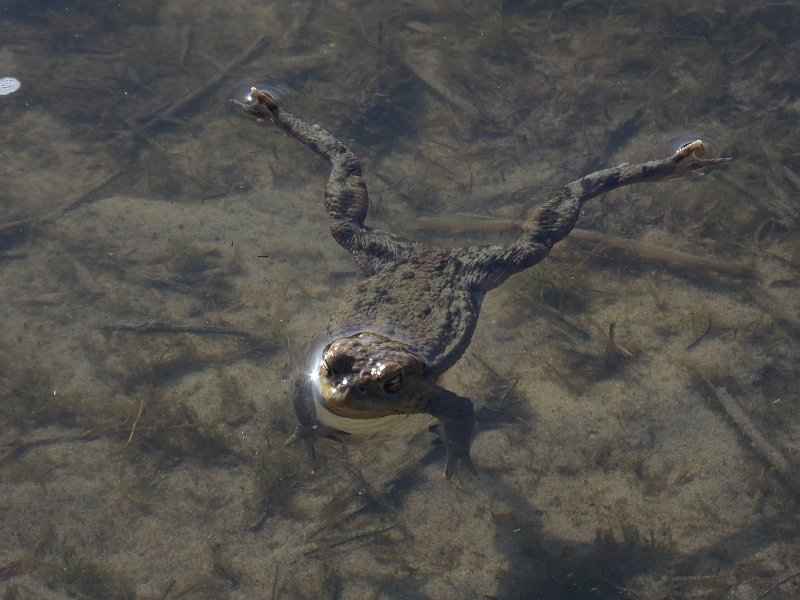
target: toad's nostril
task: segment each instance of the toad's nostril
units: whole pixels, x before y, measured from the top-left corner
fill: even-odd
[[[344,373],[352,370],[355,361],[353,357],[347,353],[331,351],[324,359],[333,373]]]

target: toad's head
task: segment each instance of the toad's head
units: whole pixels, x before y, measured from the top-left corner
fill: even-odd
[[[324,349],[314,377],[321,400],[328,410],[339,416],[355,419],[372,419],[394,414],[408,414],[424,411],[427,394],[430,385],[428,363],[411,345],[371,332],[361,332],[350,336],[337,339],[329,343]]]

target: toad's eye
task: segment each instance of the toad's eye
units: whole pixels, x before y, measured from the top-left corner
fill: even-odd
[[[403,377],[402,373],[396,373],[386,380],[383,387],[385,393],[390,394],[394,394],[400,391],[403,385]]]
[[[328,364],[325,360],[323,360],[320,365],[320,367],[319,371],[321,376],[324,377],[328,377],[330,373],[330,368]]]

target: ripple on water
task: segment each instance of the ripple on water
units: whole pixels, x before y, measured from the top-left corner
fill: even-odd
[[[704,159],[713,158],[717,156],[719,151],[719,145],[716,141],[713,136],[701,131],[692,131],[677,134],[669,139],[669,152],[673,154],[685,146],[697,140],[701,140],[704,146],[694,154],[699,158]]]
[[[231,97],[243,103],[248,103],[252,101],[251,90],[254,87],[260,91],[267,93],[278,103],[282,103],[291,92],[290,87],[276,78],[268,77],[259,79],[251,78],[237,84],[234,89]]]

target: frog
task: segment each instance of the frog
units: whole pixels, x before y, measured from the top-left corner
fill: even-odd
[[[324,344],[314,351],[310,368],[295,379],[292,396],[298,423],[290,442],[303,438],[313,451],[314,438],[334,432],[349,434],[370,429],[364,425],[402,415],[427,414],[436,420],[435,430],[446,450],[445,478],[450,480],[458,464],[476,474],[470,451],[476,425],[473,401],[438,384],[440,377],[463,356],[472,339],[485,295],[512,276],[541,262],[573,229],[586,202],[623,186],[672,180],[699,173],[732,159],[709,156],[702,140],[688,142],[666,158],[596,170],[570,182],[528,214],[518,238],[510,244],[472,245],[451,248],[417,241],[367,225],[369,197],[359,157],[333,134],[286,111],[270,93],[253,87],[248,101],[232,99],[230,103],[259,122],[274,125],[315,152],[331,165],[323,197],[332,238],[352,256],[364,275],[343,297],[331,315]]]

